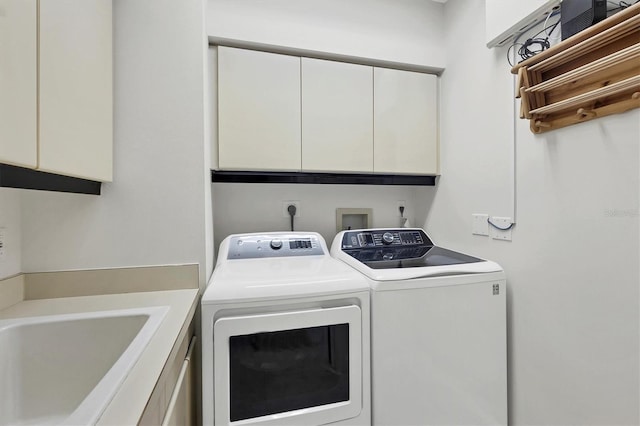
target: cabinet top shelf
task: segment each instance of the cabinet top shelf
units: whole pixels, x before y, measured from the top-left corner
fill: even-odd
[[[584,53],[611,43],[617,39],[637,31],[640,26],[637,22],[640,18],[640,3],[637,3],[580,32],[569,38],[534,56],[514,66],[510,71],[514,74],[518,74],[519,69],[523,67],[529,68],[551,58],[554,58],[554,62],[559,63],[569,61],[574,58],[576,54]]]
[[[512,72],[518,75],[517,97],[521,99],[520,117],[529,119],[531,132],[538,134],[610,115],[621,113],[640,107],[640,69],[637,64],[640,57],[640,3],[637,3],[523,62],[512,68]]]

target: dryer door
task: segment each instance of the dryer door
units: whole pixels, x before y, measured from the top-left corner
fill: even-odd
[[[274,425],[325,424],[357,416],[362,408],[362,353],[361,310],[357,305],[343,307],[221,318],[214,323],[214,412],[216,425],[241,424]]]

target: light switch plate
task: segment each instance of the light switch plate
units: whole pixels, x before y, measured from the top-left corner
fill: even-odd
[[[475,235],[488,236],[489,234],[488,214],[472,214],[472,233]]]
[[[491,236],[494,239],[499,240],[512,241],[512,219],[509,217],[491,217],[491,221],[495,226],[490,226]],[[496,227],[503,228],[509,228],[507,229],[499,229]]]

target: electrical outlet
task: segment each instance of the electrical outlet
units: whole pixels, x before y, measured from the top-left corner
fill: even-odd
[[[487,214],[472,214],[472,234],[477,235],[485,236],[489,236],[489,225],[488,221],[489,215]]]
[[[406,217],[406,201],[404,200],[398,200],[397,203],[397,208],[396,213],[398,217]],[[400,209],[403,208],[404,208],[404,213],[402,214],[400,213]]]
[[[6,234],[5,229],[4,227],[0,227],[0,262],[4,261],[6,249],[6,237],[5,239]]]
[[[302,216],[301,215],[300,201],[291,200],[287,201],[286,200],[282,202],[282,213],[283,217],[289,218],[290,216],[289,212],[288,211],[288,207],[291,205],[295,205],[296,209],[295,217],[296,219]]]
[[[491,223],[496,226],[490,226],[491,238],[498,240],[512,241],[512,219],[509,217],[491,217]],[[502,228],[504,229],[497,229]]]

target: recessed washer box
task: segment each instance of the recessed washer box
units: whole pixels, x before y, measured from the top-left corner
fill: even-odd
[[[336,208],[336,226],[337,232],[353,229],[366,229],[372,226],[372,208]]]

